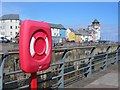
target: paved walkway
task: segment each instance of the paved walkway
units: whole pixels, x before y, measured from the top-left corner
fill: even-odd
[[[113,72],[112,70],[112,72],[105,75],[96,80],[89,84],[84,87],[85,88],[118,88],[118,73],[117,72]]]
[[[82,80],[76,82],[66,87],[67,88],[118,88],[118,65],[116,64],[112,66],[112,64],[110,67],[103,71],[99,71],[98,73],[92,74],[94,75],[90,78],[86,78]]]

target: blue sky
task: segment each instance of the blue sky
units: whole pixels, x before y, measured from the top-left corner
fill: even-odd
[[[13,3],[15,2],[6,2],[2,3],[2,13],[4,14],[8,14],[12,13],[15,14],[19,14],[22,20],[29,19],[35,20],[48,22],[58,24],[63,24],[66,28],[71,27],[75,29],[75,30],[79,28],[86,28],[88,24],[89,26],[91,23],[94,19],[98,19],[100,21],[101,27],[101,35],[102,39],[104,39],[116,41],[118,40],[118,3],[116,2],[79,2],[72,3],[68,2],[48,2],[44,3],[40,2],[20,2]]]

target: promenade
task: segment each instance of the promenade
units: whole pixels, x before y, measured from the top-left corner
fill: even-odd
[[[61,48],[53,49],[52,52],[52,56],[53,56],[51,64],[48,70],[45,70],[37,73],[38,83],[38,88],[50,88],[48,89],[61,88],[72,89],[74,88],[79,89],[83,88],[85,89],[96,88],[112,88],[117,89],[118,85],[118,67],[120,51],[119,50],[120,45],[113,45],[109,46],[105,45],[100,46],[89,46],[69,48]],[[15,51],[9,50],[8,53],[1,53],[2,56],[5,56],[0,60],[3,61],[1,65],[1,89],[3,88],[7,88],[22,89],[28,89],[30,84],[30,79],[31,79],[29,74],[22,72],[19,66],[19,51]]]
[[[98,72],[94,74],[89,78],[87,78],[83,80],[79,80],[79,81],[72,84],[66,87],[67,88],[107,88],[105,89],[110,88],[115,88],[113,89],[118,88],[118,65],[117,64],[109,67],[105,70]]]

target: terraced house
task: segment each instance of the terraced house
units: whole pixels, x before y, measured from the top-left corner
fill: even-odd
[[[0,37],[6,37],[11,39],[16,38],[14,37],[18,34],[20,27],[19,29],[21,20],[19,19],[19,15],[17,14],[6,14],[8,15],[4,15],[0,17]]]
[[[69,41],[75,41],[75,30],[72,28],[68,28],[66,31],[66,40]]]
[[[66,28],[61,24],[54,24],[50,23],[52,35],[53,44],[60,43],[64,43],[66,40]]]

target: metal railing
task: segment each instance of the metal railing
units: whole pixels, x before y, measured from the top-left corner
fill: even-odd
[[[77,80],[80,80],[89,77],[91,77],[93,73],[98,71],[102,69],[102,70],[107,69],[107,67],[113,64],[118,63],[119,60],[120,50],[119,48],[120,46],[119,44],[116,49],[117,50],[111,51],[110,52],[111,46],[107,46],[105,52],[98,54],[95,53],[96,48],[97,48],[96,46],[88,47],[79,47],[71,48],[53,49],[54,54],[56,52],[60,52],[61,54],[61,58],[60,60],[56,60],[56,62],[53,61],[48,70],[38,72],[37,74],[38,82],[38,88],[63,88],[68,85]],[[29,88],[30,80],[30,75],[25,73],[20,70],[19,65],[19,58],[18,56],[19,52],[7,52],[7,51],[2,54],[0,64],[0,71],[1,69],[0,76],[0,89],[10,88],[20,90],[18,89]],[[10,61],[11,57],[13,54],[17,56],[14,57],[14,56],[11,58],[14,58],[15,62],[13,62],[15,64],[12,64],[14,68],[13,70],[5,71],[9,69],[7,68],[5,68],[6,63],[8,63],[8,68],[10,64],[9,63],[12,63],[12,61]],[[85,57],[80,56],[78,52],[77,51],[81,51],[83,49],[87,49],[89,50],[87,55]],[[74,55],[71,55],[71,50],[76,50],[76,52]],[[77,58],[68,58],[71,56],[71,57],[73,56]],[[75,56],[79,55],[78,56],[78,57]],[[17,66],[18,68],[15,67]]]

